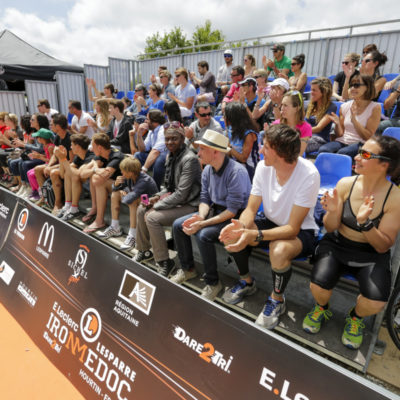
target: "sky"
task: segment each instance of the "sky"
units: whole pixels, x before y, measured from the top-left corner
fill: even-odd
[[[149,1],[129,0],[113,0],[109,1],[93,0],[1,0],[0,30],[7,29],[42,51],[64,61],[79,65],[87,64],[108,65],[108,57],[131,59],[144,52],[146,38],[157,32],[163,33],[177,26],[181,27],[189,39],[197,26],[204,25],[206,18],[211,20],[213,29],[220,29],[228,40],[237,40],[279,33],[283,33],[380,21],[392,20],[400,15],[400,0],[364,0],[360,2],[345,0],[240,0],[205,0],[199,1],[153,0]],[[399,30],[400,24],[391,24]],[[387,30],[390,26],[382,26],[382,30]]]

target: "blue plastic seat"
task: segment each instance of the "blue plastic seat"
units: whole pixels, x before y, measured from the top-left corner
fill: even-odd
[[[391,90],[382,90],[378,99],[379,104],[380,103],[385,103],[383,102],[387,99],[391,92]]]
[[[117,99],[123,99],[121,98],[125,97],[125,92],[123,91],[119,91],[116,96]]]
[[[332,75],[327,78],[331,81],[332,85],[334,84],[334,79],[336,75]]]
[[[339,113],[341,105],[345,103],[343,102],[337,101],[333,101],[333,102],[337,107],[336,113],[338,117],[341,114]]]
[[[225,122],[223,116],[216,115],[215,117],[214,115],[214,118],[221,126],[224,131],[225,129]]]
[[[390,81],[396,78],[399,74],[394,73],[390,73],[388,74],[384,74],[383,77],[384,77],[388,80],[386,81]]]
[[[383,135],[390,136],[397,139],[398,140],[400,140],[400,127],[389,127],[384,130]]]
[[[127,97],[132,101],[133,101],[135,93],[135,91],[128,91],[127,93]]]
[[[341,154],[331,153],[320,153],[317,157],[315,161],[315,165],[318,170],[320,174],[321,180],[320,189],[319,193],[322,194],[326,191],[334,188],[339,180],[344,177],[352,175],[352,160],[350,156]]]
[[[74,116],[75,115],[69,112],[68,113],[68,118],[67,116],[68,120],[68,124],[71,124],[72,122],[72,120]]]

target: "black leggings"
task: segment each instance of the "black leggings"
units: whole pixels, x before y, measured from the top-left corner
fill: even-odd
[[[359,283],[360,293],[367,299],[386,302],[389,298],[391,285],[390,258],[390,252],[384,254],[372,253],[368,254],[370,262],[362,266],[351,266],[351,259],[343,260],[343,258],[349,255],[348,250],[350,250],[348,246],[351,241],[340,235],[327,234],[321,241],[316,253],[316,260],[312,272],[311,281],[322,288],[328,290],[333,289],[342,274],[349,273],[355,276]],[[352,259],[360,260],[359,253],[360,249],[352,248],[351,251]]]

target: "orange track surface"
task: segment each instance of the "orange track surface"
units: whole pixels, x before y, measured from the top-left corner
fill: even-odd
[[[81,400],[83,397],[68,380],[46,357],[4,307],[0,302],[0,400],[18,400],[22,399],[39,400]]]

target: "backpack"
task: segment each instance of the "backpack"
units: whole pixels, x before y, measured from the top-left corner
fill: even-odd
[[[52,185],[51,179],[49,177],[44,183],[41,190],[42,190],[42,195],[44,199],[46,204],[49,208],[53,209],[55,204],[55,198],[54,191]]]

